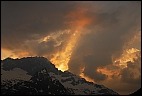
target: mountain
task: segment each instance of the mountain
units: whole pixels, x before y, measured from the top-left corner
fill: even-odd
[[[141,88],[136,91],[128,95],[140,96],[141,96]]]
[[[47,69],[43,69],[40,71],[35,73],[34,77],[33,75],[32,77],[29,81],[25,81],[21,80],[16,83],[17,84],[12,85],[12,81],[8,81],[4,83],[2,83],[1,91],[3,95],[17,95],[21,94],[30,95],[68,95],[70,94],[64,86],[57,80],[52,80],[47,71]]]
[[[1,91],[3,95],[16,95],[20,94],[31,95],[74,95],[117,95],[119,94],[110,89],[102,85],[95,84],[91,82],[89,82],[79,76],[75,75],[68,71],[63,72],[57,69],[50,61],[43,57],[25,57],[27,58],[16,59],[8,58],[4,60],[1,60],[1,79]]]

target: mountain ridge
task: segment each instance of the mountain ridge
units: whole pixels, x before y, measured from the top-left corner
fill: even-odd
[[[11,88],[15,88],[12,86],[16,86],[18,85],[15,84],[19,84],[18,86],[20,86],[21,85],[20,89],[10,89],[13,90],[18,90],[18,92],[22,92],[20,91],[23,90],[22,88],[25,88],[24,86],[26,86],[27,90],[29,89],[31,90],[35,89],[39,91],[35,93],[38,94],[62,94],[67,95],[65,94],[74,95],[118,95],[118,93],[113,91],[113,90],[106,87],[102,85],[94,84],[93,82],[89,82],[82,78],[68,71],[65,71],[63,72],[57,69],[54,64],[52,64],[49,60],[44,57],[25,57],[20,59],[16,59],[8,58],[1,61],[1,69],[7,71],[13,70],[15,68],[19,68],[27,72],[27,74],[31,76],[30,80],[24,81],[19,81],[24,83],[16,83],[13,85],[11,85]],[[54,84],[52,85],[53,87],[55,82],[51,82],[54,81],[58,82],[57,84],[59,87],[58,91],[60,88],[60,86],[62,90],[59,91],[62,93],[57,92],[53,92],[50,90],[46,90],[49,89],[49,88],[43,85],[46,84],[44,85]],[[41,80],[43,84],[42,84],[41,89],[44,91],[38,90],[38,87],[31,87],[30,85],[34,86],[36,86],[34,85],[39,82],[37,80],[35,84],[34,82],[33,78]],[[4,86],[0,89],[4,90],[1,92],[4,93],[6,92],[6,85],[3,84],[4,80],[0,83]],[[37,73],[43,75],[43,77],[38,77]],[[18,94],[17,91],[13,91],[15,92],[10,94]],[[32,91],[29,93],[26,94],[32,94],[36,92]],[[44,72],[48,75],[46,76],[43,72],[43,70],[47,70]],[[3,75],[2,73],[2,78],[6,78]],[[44,80],[45,77],[49,79]],[[44,92],[47,91],[51,91],[52,92]],[[58,90],[56,89],[57,85],[54,90]],[[48,83],[44,81],[49,81]],[[22,84],[24,84],[24,85],[22,86]],[[40,86],[40,84],[37,85]],[[7,84],[6,82],[5,84]]]

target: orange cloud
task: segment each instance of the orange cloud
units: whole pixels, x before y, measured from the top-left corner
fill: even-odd
[[[1,58],[2,60],[8,57],[17,58],[17,57],[12,51],[7,49],[1,48]]]
[[[77,6],[79,7],[75,8],[76,9],[70,12],[68,13],[70,14],[67,14],[66,18],[70,20],[69,21],[65,23],[69,24],[69,25],[73,30],[77,30],[80,31],[85,27],[90,24],[91,24],[91,19],[89,15],[88,14],[88,8],[87,8],[84,6]]]
[[[82,7],[77,7],[76,9],[72,11],[67,14],[66,18],[70,20],[66,23],[70,26],[71,29],[70,30],[72,33],[68,39],[67,45],[63,48],[64,49],[60,51],[54,54],[53,53],[53,58],[51,58],[51,61],[58,69],[63,71],[68,70],[68,63],[70,60],[72,54],[75,48],[77,43],[78,43],[78,39],[79,40],[83,30],[87,25],[91,23],[91,19],[87,16],[87,9]]]
[[[15,53],[14,51],[2,48],[1,49],[1,59],[4,59],[8,57],[15,58],[19,58],[23,57],[30,56],[29,53],[30,52],[22,51],[24,50],[20,51],[19,51]]]
[[[95,82],[95,81],[87,76],[83,73],[85,68],[86,67],[84,67],[80,69],[80,75],[78,76],[80,76],[86,80],[87,81],[96,83]]]

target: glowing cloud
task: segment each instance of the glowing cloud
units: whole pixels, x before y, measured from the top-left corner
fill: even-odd
[[[128,61],[133,62],[134,62],[134,60],[138,59],[138,55],[140,55],[139,52],[141,50],[139,50],[135,48],[130,48],[132,49],[127,49],[123,51],[123,53],[120,58],[116,59],[114,62],[114,64],[120,66],[122,68],[128,67],[127,66],[127,62],[130,62]]]
[[[80,76],[86,80],[87,81],[95,83],[96,82],[92,79],[86,76],[85,76],[83,72],[84,72],[85,67],[84,67],[80,69]]]
[[[97,68],[97,72],[103,73],[104,74],[108,76],[108,79],[112,79],[113,76],[119,76],[117,77],[118,79],[122,70],[128,67],[128,62],[130,62],[134,63],[135,61],[135,60],[139,59],[140,54],[140,50],[139,50],[135,48],[130,48],[132,49],[128,49],[124,50],[122,55],[118,58],[113,61],[113,64],[105,66],[106,67],[101,67]]]
[[[54,54],[53,53],[53,58],[51,58],[51,61],[58,69],[63,71],[68,70],[68,63],[71,57],[73,51],[80,37],[83,32],[82,32],[85,26],[86,26],[91,23],[91,19],[87,16],[86,17],[87,13],[87,9],[81,8],[83,7],[78,7],[78,8],[69,13],[66,17],[68,20],[69,18],[69,22],[66,22],[68,25],[69,23],[70,29],[71,27],[70,32],[72,32],[72,33],[69,38],[67,44],[64,49]]]

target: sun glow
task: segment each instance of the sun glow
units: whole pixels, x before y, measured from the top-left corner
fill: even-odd
[[[60,51],[55,54],[53,54],[53,58],[51,58],[51,61],[54,65],[55,63],[55,65],[59,70],[64,71],[68,69],[68,65],[67,65],[71,57],[71,55],[76,44],[80,34],[76,32],[78,32],[79,31],[75,31],[75,33],[70,36],[69,41],[65,48],[61,51]],[[77,35],[74,35],[75,34]]]
[[[30,55],[29,54],[29,53],[25,51],[18,51],[18,54],[15,54],[15,52],[7,49],[2,48],[1,51],[1,58],[2,60],[9,57],[14,59],[26,56]]]
[[[13,54],[14,53],[10,50],[2,48],[1,51],[1,60],[2,60],[8,57],[15,58],[17,58],[17,56]]]
[[[70,20],[67,22],[66,22],[70,27],[72,29],[70,29],[72,33],[69,38],[67,44],[64,48],[64,49],[60,51],[55,54],[53,54],[53,59],[52,57],[50,61],[60,70],[63,71],[68,70],[68,63],[70,60],[72,54],[80,37],[83,32],[84,27],[86,27],[89,23],[90,25],[91,20],[87,15],[87,10],[84,8],[78,7],[80,8],[78,8],[75,10],[74,10],[68,14],[67,14],[66,18]]]

